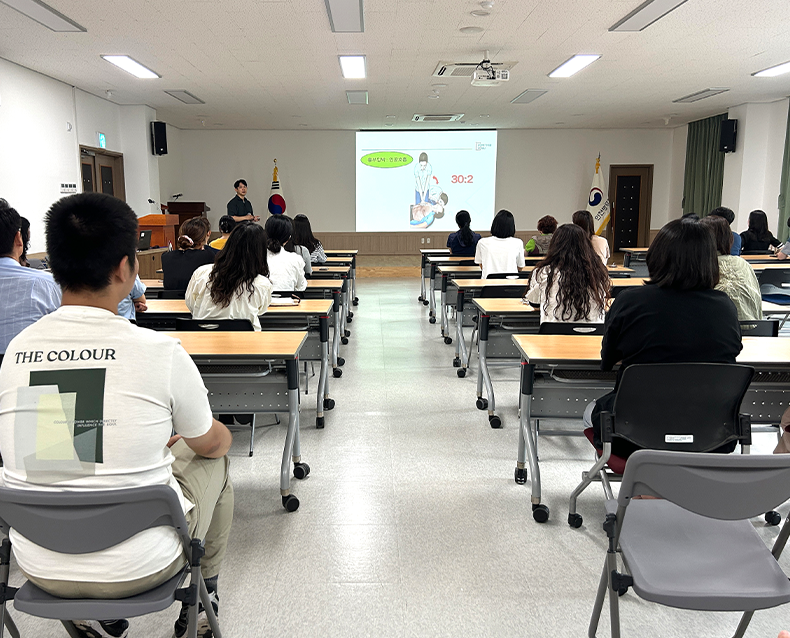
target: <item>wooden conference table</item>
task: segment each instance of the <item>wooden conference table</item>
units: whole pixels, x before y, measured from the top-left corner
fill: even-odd
[[[299,506],[299,499],[290,492],[291,461],[295,478],[305,478],[309,473],[310,467],[301,461],[299,422],[298,360],[300,351],[307,337],[307,332],[168,332],[163,334],[180,340],[182,345],[195,362],[209,391],[209,400],[213,413],[241,413],[288,412],[289,418],[280,471],[280,487],[282,503],[287,511],[294,512]],[[286,369],[285,376],[271,372],[271,361],[284,361]]]
[[[580,418],[589,402],[614,388],[614,374],[600,371],[601,336],[551,335],[512,335],[512,340],[520,355],[522,364],[519,387],[520,428],[515,483],[524,484],[528,473],[531,477],[531,500],[535,520],[545,521],[549,514],[547,506],[541,504],[540,472],[536,449],[537,433],[533,418]],[[751,414],[753,423],[778,423],[787,405],[787,398],[790,393],[790,338],[744,337],[742,350],[736,362],[755,367],[755,375],[741,406],[741,412]]]

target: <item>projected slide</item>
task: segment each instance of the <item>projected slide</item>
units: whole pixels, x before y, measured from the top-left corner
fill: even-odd
[[[357,132],[356,137],[356,230],[360,232],[425,230],[454,232],[457,228],[454,219],[457,211],[464,209],[471,213],[473,229],[488,229],[493,219],[496,175],[496,131],[393,132]]]

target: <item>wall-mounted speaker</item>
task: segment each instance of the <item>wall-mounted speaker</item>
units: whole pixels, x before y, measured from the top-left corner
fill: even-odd
[[[161,121],[151,121],[152,154],[157,155],[163,155],[167,154],[166,123]]]
[[[721,121],[720,142],[719,151],[725,153],[736,151],[737,119],[727,119]]]

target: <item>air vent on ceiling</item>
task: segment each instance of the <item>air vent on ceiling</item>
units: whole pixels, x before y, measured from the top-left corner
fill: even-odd
[[[463,112],[462,114],[414,114],[412,120],[414,122],[452,122],[460,120],[464,116]]]
[[[730,88],[718,87],[710,88],[694,93],[690,94],[678,99],[672,101],[674,103],[691,103],[730,91]]]
[[[450,77],[471,78],[474,71],[479,65],[479,62],[459,63],[440,61],[433,73],[433,77],[440,77],[445,78]],[[491,67],[495,70],[511,70],[517,63],[515,60],[508,62],[491,62]]]

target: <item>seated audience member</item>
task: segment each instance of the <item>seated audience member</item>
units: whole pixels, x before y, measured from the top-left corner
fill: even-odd
[[[594,220],[590,212],[586,210],[580,210],[573,213],[572,218],[572,223],[581,227],[587,234],[592,244],[594,250],[599,256],[605,266],[610,256],[609,242],[604,238],[595,234]]]
[[[163,286],[164,290],[185,290],[194,271],[201,266],[214,263],[218,251],[211,249],[206,249],[206,242],[210,235],[210,224],[206,218],[200,217],[195,217],[184,222],[179,229],[179,236],[177,240],[177,249],[162,254]]]
[[[593,248],[585,229],[575,224],[563,224],[555,232],[546,257],[535,266],[526,298],[532,304],[540,308],[540,322],[577,323],[604,323],[606,302],[609,296],[610,282],[608,272]]]
[[[739,322],[735,306],[725,293],[714,289],[720,279],[716,247],[711,232],[697,221],[675,220],[665,225],[659,232],[650,247],[646,259],[650,278],[644,286],[629,288],[618,294],[606,316],[601,355],[601,370],[612,370],[616,363],[621,362],[615,390],[589,405],[584,416],[585,423],[594,428],[596,445],[600,446],[600,411],[612,411],[617,387],[623,372],[629,365],[639,363],[672,363],[687,362],[734,363],[742,348]],[[614,438],[611,452],[622,457],[628,456],[638,448],[624,439]],[[724,451],[728,452],[734,449],[734,443]]]
[[[310,254],[310,252],[307,247],[296,242],[292,233],[291,237],[285,245],[285,249],[289,252],[299,255],[302,259],[304,263],[304,270],[306,276],[312,274],[312,265]],[[286,215],[282,215],[290,221],[293,231],[294,224],[294,220]]]
[[[147,308],[145,295],[146,287],[141,281],[138,275],[136,276],[130,294],[121,301],[118,306],[117,313],[120,316],[130,320],[136,320],[136,312],[145,312]]]
[[[724,218],[727,222],[728,226],[731,226],[735,218],[734,212],[730,209],[726,207],[717,207],[709,213],[709,216],[715,216]],[[741,237],[738,233],[731,231],[733,238],[732,246],[730,250],[731,255],[741,255]]]
[[[544,216],[538,221],[537,228],[540,234],[531,238],[525,246],[526,254],[530,256],[546,255],[553,234],[558,226],[557,220],[551,216]]]
[[[762,302],[759,284],[752,267],[745,259],[730,254],[730,246],[732,239],[732,232],[724,217],[710,215],[699,222],[710,230],[713,235],[717,250],[720,277],[715,289],[724,292],[734,303],[737,311],[739,320],[762,320]]]
[[[23,242],[23,249],[20,255],[19,260],[20,265],[27,268],[31,266],[27,258],[27,250],[29,249],[30,241],[30,222],[24,217],[20,217],[20,232]]]
[[[477,243],[481,238],[480,234],[472,231],[470,227],[471,223],[471,217],[468,211],[462,210],[456,214],[455,220],[460,230],[448,235],[447,246],[453,256],[467,256],[472,257],[475,255]]]
[[[21,217],[4,199],[0,199],[0,269],[0,355],[4,354],[10,340],[25,328],[58,308],[61,301],[61,291],[50,273],[21,266],[20,260],[26,249],[26,242],[22,235]]]
[[[265,313],[271,301],[272,285],[268,278],[269,270],[267,263],[266,236],[263,228],[256,224],[243,224],[234,229],[224,249],[217,257],[215,263],[199,267],[193,274],[186,292],[185,301],[194,319],[249,319],[257,331],[261,330],[259,316]]]
[[[681,220],[691,221],[692,222],[696,222],[700,220],[700,216],[695,213],[688,213],[683,215],[682,214]]]
[[[237,223],[231,215],[223,215],[219,221],[219,229],[222,236],[209,243],[209,246],[217,250],[222,250],[226,243],[231,232]]]
[[[784,243],[781,248],[776,255],[777,259],[782,260],[787,259],[790,254],[790,240]],[[787,225],[790,229],[790,217],[787,221]]]
[[[515,237],[515,222],[512,213],[503,209],[497,213],[492,223],[491,230],[492,236],[483,238],[477,242],[474,261],[482,266],[482,278],[487,278],[490,274],[503,273],[517,273],[520,267],[525,267],[524,248],[523,241]]]
[[[306,247],[310,254],[310,259],[311,263],[326,263],[326,255],[320,241],[313,235],[309,219],[304,215],[300,214],[295,216],[292,222],[294,244]]]
[[[772,235],[768,228],[767,216],[762,210],[755,210],[750,213],[748,221],[748,229],[741,233],[742,244],[741,249],[742,253],[753,251],[766,251],[770,249],[775,249],[782,243]]]
[[[268,218],[265,225],[265,230],[267,238],[267,260],[269,268],[269,279],[273,286],[273,290],[280,291],[298,291],[305,290],[307,286],[304,270],[304,261],[299,255],[287,251],[283,248],[292,235],[292,225],[290,219],[279,215],[273,215]]]
[[[205,539],[205,552],[201,567],[214,606],[218,606],[217,581],[232,521],[234,493],[228,475],[230,432],[214,419],[199,371],[178,340],[134,326],[116,314],[119,303],[130,294],[137,272],[138,219],[123,201],[95,192],[63,198],[52,206],[46,217],[46,239],[51,270],[63,291],[61,308],[24,330],[10,342],[0,378],[0,449],[13,451],[5,456],[2,476],[5,487],[35,491],[84,491],[119,489],[153,485],[170,485],[183,507],[191,534]],[[20,570],[34,584],[57,597],[122,598],[142,593],[175,576],[187,562],[179,536],[170,528],[156,526],[112,547],[85,554],[64,554],[39,547],[11,529],[10,537]],[[74,620],[83,638],[127,636],[129,622],[125,620]],[[73,404],[76,392],[76,423],[87,420],[96,424],[84,435],[57,426],[66,408],[43,402],[44,396]],[[174,630],[178,638],[186,633],[187,607],[183,605]],[[212,637],[204,611],[200,613],[198,635]],[[65,466],[62,453],[64,445],[77,462]],[[90,435],[98,427],[101,435]]]

